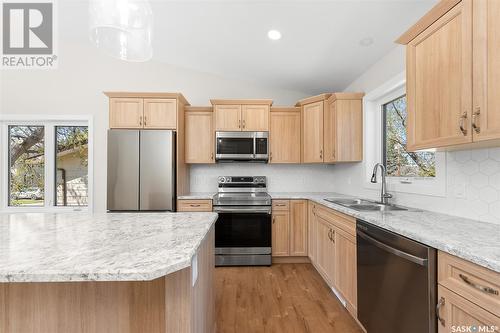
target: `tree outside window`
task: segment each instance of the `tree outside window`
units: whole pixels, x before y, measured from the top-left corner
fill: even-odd
[[[407,117],[407,105],[406,96],[404,95],[396,99],[387,103],[382,106],[383,118],[383,130],[384,160],[387,171],[387,175],[391,177],[421,177],[425,178],[432,177],[436,177],[435,153],[431,152],[409,152],[407,149],[407,131],[406,127]]]

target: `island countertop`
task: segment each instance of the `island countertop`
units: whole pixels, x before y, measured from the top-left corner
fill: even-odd
[[[99,214],[71,213],[5,213],[0,215],[0,282],[56,282],[79,281],[149,281],[189,267],[193,256],[217,219],[216,213],[121,213]]]

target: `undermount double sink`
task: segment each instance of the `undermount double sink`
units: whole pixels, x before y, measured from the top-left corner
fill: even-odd
[[[331,198],[327,198],[324,200],[339,205],[358,211],[382,211],[380,212],[389,211],[408,211],[408,209],[400,206],[389,204],[385,204],[378,202],[369,200],[361,199],[343,199]]]

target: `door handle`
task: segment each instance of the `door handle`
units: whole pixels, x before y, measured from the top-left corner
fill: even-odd
[[[436,316],[438,320],[441,324],[443,326],[445,326],[445,321],[440,315],[440,309],[445,305],[445,301],[444,297],[441,297],[438,302],[437,306],[436,307]]]
[[[394,248],[387,245],[358,230],[357,235],[369,242],[380,249],[395,255],[412,262],[421,266],[427,266],[428,263],[428,259],[421,258],[413,255]]]

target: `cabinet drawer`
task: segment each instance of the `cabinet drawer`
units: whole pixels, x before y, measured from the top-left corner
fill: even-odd
[[[316,209],[316,213],[337,227],[354,237],[356,236],[356,219],[352,217],[329,208],[317,204]]]
[[[284,212],[285,210],[287,211],[289,210],[289,206],[290,204],[289,200],[272,200],[272,210],[275,211],[283,210]]]
[[[178,200],[178,207],[177,211],[180,212],[211,212],[212,210],[212,200]]]
[[[474,303],[500,317],[500,274],[459,258],[440,251],[438,254],[438,283]]]

